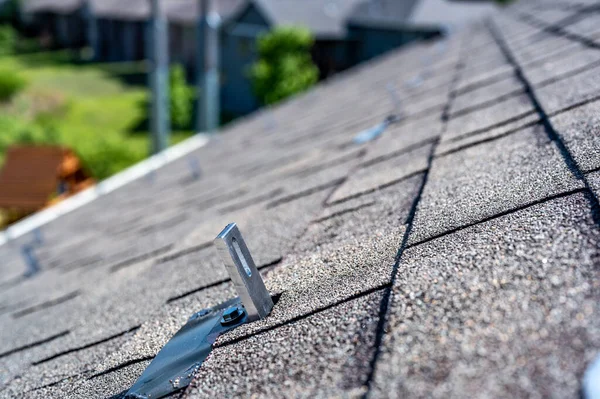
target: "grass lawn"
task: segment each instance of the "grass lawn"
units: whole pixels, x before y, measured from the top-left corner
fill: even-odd
[[[135,129],[144,121],[146,114],[142,105],[149,94],[144,86],[129,85],[117,76],[132,72],[139,72],[143,67],[143,63],[112,64],[98,65],[91,64],[77,65],[68,62],[69,52],[60,51],[23,55],[0,57],[0,71],[8,69],[18,71],[28,82],[28,86],[7,104],[0,104],[0,164],[7,145],[20,141],[60,143],[75,150],[97,179],[103,179],[147,157],[150,143],[148,132]],[[178,142],[189,136],[192,132],[173,132],[172,143]],[[27,138],[23,138],[22,131],[31,131]]]

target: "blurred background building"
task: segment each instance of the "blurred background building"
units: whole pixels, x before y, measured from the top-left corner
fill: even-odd
[[[220,0],[213,2],[220,19],[219,40],[221,110],[233,116],[245,115],[257,109],[261,105],[253,93],[247,70],[257,57],[256,42],[258,36],[278,26],[299,25],[309,28],[315,39],[312,55],[321,79],[408,43],[437,36],[474,18],[478,18],[494,9],[493,3],[434,0]],[[150,2],[146,0],[29,0],[24,3],[23,18],[28,29],[43,38],[52,48],[77,48],[88,46],[93,49],[94,61],[111,62],[142,60],[147,58],[149,53],[147,36],[150,16]],[[197,39],[196,26],[201,18],[199,0],[163,0],[165,13],[168,20],[168,49],[170,62],[183,64],[189,80],[193,81],[197,71],[197,51],[203,51],[202,42]]]

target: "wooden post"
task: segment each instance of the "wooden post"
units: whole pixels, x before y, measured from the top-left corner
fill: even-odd
[[[96,60],[100,57],[97,20],[94,12],[93,5],[91,0],[86,0],[84,4],[84,17],[86,21],[86,40],[88,45],[92,51],[90,58],[92,60]]]

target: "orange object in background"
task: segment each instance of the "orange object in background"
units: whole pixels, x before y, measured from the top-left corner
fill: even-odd
[[[0,173],[0,207],[11,213],[10,222],[37,211],[62,200],[96,183],[85,171],[79,159],[75,153],[67,148],[56,146],[14,146],[9,148],[6,154],[5,162]]]

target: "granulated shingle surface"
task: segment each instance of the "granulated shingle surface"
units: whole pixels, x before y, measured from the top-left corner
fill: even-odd
[[[257,397],[579,397],[583,371],[600,350],[598,295],[600,160],[597,93],[600,46],[595,26],[600,26],[600,15],[587,0],[521,1],[438,40],[412,44],[325,80],[309,92],[231,123],[200,148],[25,235],[0,246],[0,398],[120,398],[192,314],[238,296],[211,242],[227,223],[237,222],[268,289],[278,298],[270,316],[221,335],[191,384],[168,398]],[[21,246],[32,245],[42,271],[28,277]],[[385,121],[391,122],[379,137],[362,144],[353,142],[356,135]]]
[[[287,396],[306,398],[336,396],[356,397],[365,392],[367,364],[372,355],[377,327],[377,311],[383,292],[379,291],[342,304],[334,308],[312,315],[276,330],[256,335],[244,341],[221,348],[215,349],[200,371],[196,380],[185,397],[244,397],[251,391],[258,396],[280,398],[284,388]]]
[[[536,94],[540,100],[541,104],[549,115],[553,114],[597,97],[598,89],[600,86],[597,77],[600,72],[600,66],[595,67],[575,75],[553,83],[535,90]]]
[[[375,190],[379,187],[384,187],[388,185],[420,172],[426,169],[429,155],[431,151],[432,144],[429,144],[400,155],[396,156],[384,161],[368,164],[357,169],[352,176],[337,189],[331,196],[328,201],[330,203],[340,202],[351,197]]]
[[[532,112],[521,118],[494,128],[489,129],[482,132],[477,132],[474,134],[468,134],[464,136],[452,137],[448,135],[443,135],[436,149],[436,155],[442,155],[450,152],[454,152],[461,149],[484,141],[488,141],[504,135],[509,134],[522,130],[524,127],[533,125],[540,121],[540,117],[536,112]]]
[[[478,88],[456,97],[452,103],[450,111],[450,117],[459,114],[465,114],[469,112],[473,112],[478,109],[497,101],[500,99],[509,97],[523,91],[524,89],[520,81],[513,76],[507,78],[490,84],[484,85]],[[463,72],[466,74],[469,72]]]
[[[545,85],[554,80],[559,80],[567,76],[576,74],[581,71],[600,65],[600,54],[596,49],[584,48],[571,52],[562,52],[557,56],[531,67],[525,66],[523,69],[525,76],[533,86]]]
[[[600,322],[597,317],[599,293],[597,264],[599,260],[598,229],[592,217],[588,201],[582,193],[553,200],[459,231],[405,251],[394,287],[388,333],[385,337],[381,359],[376,370],[374,397],[578,397],[579,383],[586,365],[600,349]]]
[[[466,225],[478,222],[495,215],[549,197],[583,187],[583,183],[577,180],[566,166],[555,144],[548,139],[541,124],[494,141],[480,144],[434,160],[428,181],[419,204],[409,242],[413,244]]]
[[[600,106],[600,102],[597,101],[592,103],[576,108],[569,112],[555,116],[551,120],[557,131],[561,136],[570,152],[583,172],[600,168]]]
[[[533,107],[529,98],[524,94],[514,96],[502,99],[498,102],[472,112],[454,117],[450,119],[447,125],[447,133],[448,137],[454,137],[463,136],[468,134],[479,133],[510,122],[528,115],[533,111]],[[470,95],[466,92],[465,96]]]
[[[598,198],[599,195],[600,197],[600,171],[595,171],[597,172],[593,172],[588,175],[588,180],[590,184],[591,188]]]

